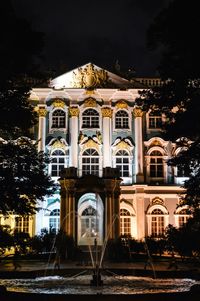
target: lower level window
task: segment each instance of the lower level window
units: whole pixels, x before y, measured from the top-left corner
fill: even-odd
[[[82,174],[85,175],[90,174],[99,176],[99,156],[98,152],[94,149],[88,149],[84,151],[82,155]]]
[[[159,237],[164,235],[164,219],[163,212],[159,209],[154,209],[151,214],[152,215],[151,220],[151,235],[154,237]]]
[[[51,211],[49,219],[49,228],[51,232],[55,232],[57,233],[59,231],[60,227],[60,211],[59,209],[55,209]]]
[[[131,216],[129,211],[125,209],[121,209],[120,212],[120,234],[123,235],[127,236],[131,236]]]
[[[18,216],[20,217],[15,217],[15,232],[19,233],[20,232],[29,233],[29,216],[23,217]]]

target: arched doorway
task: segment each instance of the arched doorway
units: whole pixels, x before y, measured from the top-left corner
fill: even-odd
[[[96,237],[97,242],[98,246],[103,244],[103,226],[104,208],[103,203],[99,195],[94,193],[85,193],[87,194],[82,195],[78,202],[78,245],[94,245],[94,241]]]

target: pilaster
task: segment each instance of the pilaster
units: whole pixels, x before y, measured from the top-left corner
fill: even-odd
[[[78,167],[78,123],[79,111],[78,107],[71,107],[69,108],[70,126],[70,137],[71,142],[69,164],[70,167]]]
[[[133,114],[135,122],[135,167],[136,183],[142,183],[144,182],[143,163],[144,165],[143,154],[143,140],[142,125],[142,121],[143,111],[139,108],[134,108],[133,110]]]
[[[110,167],[112,166],[111,157],[111,123],[112,113],[112,109],[108,107],[103,107],[102,109],[101,107],[102,117],[102,123],[103,141],[103,167]]]

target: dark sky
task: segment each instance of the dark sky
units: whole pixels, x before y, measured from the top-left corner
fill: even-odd
[[[67,0],[13,0],[14,7],[18,16],[23,16],[31,22],[34,29],[41,31],[45,33],[45,45],[44,52],[46,59],[45,63],[47,67],[62,73],[91,61],[97,65],[111,70],[115,64],[117,59],[122,69],[133,68],[136,70],[136,75],[155,75],[159,56],[158,53],[150,53],[146,48],[146,30],[156,14],[164,7],[168,4],[170,0]]]

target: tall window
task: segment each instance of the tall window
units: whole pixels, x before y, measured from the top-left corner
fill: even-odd
[[[178,221],[179,227],[183,227],[186,223],[189,217],[189,216],[186,209],[182,209],[182,210],[178,212]]]
[[[84,151],[82,155],[82,174],[85,175],[90,174],[99,176],[99,156],[98,152],[94,149],[88,149]]]
[[[82,128],[99,128],[99,114],[96,110],[92,109],[88,109],[84,111],[82,115]]]
[[[151,235],[154,237],[159,237],[164,235],[164,213],[159,209],[154,209],[151,213]]]
[[[81,237],[93,237],[98,236],[99,230],[99,217],[98,217],[96,209],[95,209],[91,206],[87,207],[82,213],[81,218]]]
[[[59,231],[60,227],[60,211],[59,209],[55,209],[51,211],[49,219],[49,227],[50,231],[56,232],[57,233]]]
[[[20,217],[15,217],[15,230],[18,234],[20,232],[29,233],[29,216],[24,217],[18,216]]]
[[[65,155],[64,151],[60,150],[54,150],[51,155],[51,160],[52,158],[51,165],[51,175],[52,177],[56,177],[60,176],[61,169],[62,170],[65,166]]]
[[[66,120],[66,115],[64,111],[59,109],[55,110],[52,114],[52,128],[65,128]]]
[[[121,110],[117,112],[115,116],[115,128],[118,129],[128,129],[129,127],[129,122],[128,113],[126,111],[122,110]]]
[[[127,151],[123,150],[119,150],[116,154],[116,169],[117,167],[120,171],[120,176],[123,177],[129,177],[129,155]]]
[[[131,216],[130,212],[126,209],[120,209],[120,233],[121,235],[125,235],[130,236],[131,234]]]
[[[155,178],[162,178],[164,176],[163,167],[163,160],[162,155],[160,151],[154,150],[156,151],[152,151],[150,161],[150,177]]]
[[[149,115],[149,129],[160,129],[162,125],[162,117],[161,113],[157,111],[158,112],[154,111],[156,112],[150,112]]]

